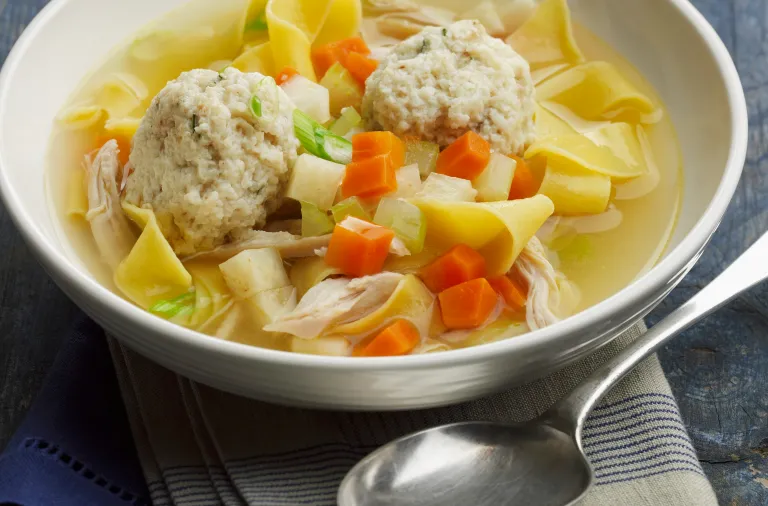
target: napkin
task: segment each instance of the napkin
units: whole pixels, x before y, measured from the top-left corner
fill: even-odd
[[[589,357],[549,377],[484,399],[443,408],[395,413],[348,413],[288,408],[242,398],[201,385],[161,367],[109,339],[109,347],[147,489],[136,483],[134,472],[97,457],[109,453],[122,459],[132,450],[95,448],[97,442],[81,443],[94,437],[93,426],[83,427],[81,419],[41,438],[88,463],[94,472],[131,497],[118,504],[90,496],[97,484],[92,480],[56,482],[57,501],[24,502],[24,494],[11,495],[3,480],[3,462],[7,459],[14,467],[24,454],[34,452],[20,444],[34,433],[22,429],[0,462],[0,503],[7,500],[26,506],[41,504],[81,505],[144,504],[145,499],[156,506],[231,505],[334,505],[337,486],[347,471],[364,455],[394,438],[426,427],[465,420],[519,421],[533,418],[559,399],[601,363],[618,352],[645,329],[640,324]],[[655,356],[643,362],[605,398],[589,418],[584,434],[585,447],[596,473],[596,485],[581,504],[585,506],[646,505],[717,506],[716,497],[700,466],[673,397]],[[46,483],[47,470],[32,462],[24,468],[25,483]],[[31,420],[49,413],[50,381],[29,416]],[[105,423],[98,407],[107,403],[101,395],[91,407],[76,406],[93,413],[94,422]],[[64,391],[59,385],[60,397],[83,395],[84,391]],[[73,490],[86,500],[70,501],[63,498]],[[63,355],[71,361],[73,352],[64,350]],[[83,390],[82,383],[73,382],[72,387]],[[92,323],[86,330],[95,333]],[[109,496],[120,499],[116,491]]]

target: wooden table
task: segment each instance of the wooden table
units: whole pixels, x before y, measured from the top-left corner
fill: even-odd
[[[690,331],[661,352],[660,356],[705,469],[716,488],[722,504],[732,506],[768,504],[768,289],[767,285],[736,301]],[[768,2],[764,0],[693,0],[697,6],[715,27],[734,57],[744,83],[750,110],[750,145],[745,173],[730,209],[712,244],[693,271],[649,319],[652,324],[691,296],[768,228],[768,88]],[[53,284],[32,258],[4,210],[0,209],[0,397],[0,449],[5,444],[29,406],[59,348],[64,329],[68,328],[81,313]],[[0,0],[0,64],[22,29],[48,0]]]

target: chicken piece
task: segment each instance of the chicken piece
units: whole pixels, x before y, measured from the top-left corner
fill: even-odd
[[[576,290],[561,272],[555,270],[547,258],[545,249],[538,238],[534,236],[523,250],[515,265],[521,275],[525,278],[529,285],[528,300],[526,307],[526,321],[531,331],[549,326],[559,321],[564,317],[566,312],[564,308],[571,305],[574,301],[565,301],[565,289],[567,284],[568,296],[578,297]]]
[[[88,186],[88,212],[85,217],[89,223],[97,246],[102,258],[113,271],[127,257],[136,241],[137,237],[131,222],[122,210],[117,181],[121,171],[118,157],[119,151],[116,140],[110,140],[93,156],[88,154],[85,158],[85,167]]]
[[[251,231],[245,240],[219,247],[207,252],[198,253],[183,258],[184,262],[194,259],[202,259],[213,260],[221,263],[244,251],[252,249],[274,248],[278,250],[283,259],[300,258],[315,256],[315,251],[327,247],[330,242],[330,235],[303,238],[286,232]]]
[[[329,279],[323,281],[312,288],[304,295],[294,311],[283,316],[273,323],[263,327],[266,331],[288,333],[304,339],[312,339],[317,337],[333,324],[347,323],[361,319],[385,303],[394,292],[400,282],[405,277],[401,274],[385,272],[376,275],[350,279],[345,278]]]

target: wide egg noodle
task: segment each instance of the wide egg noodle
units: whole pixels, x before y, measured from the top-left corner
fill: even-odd
[[[478,251],[485,257],[489,276],[501,275],[509,271],[522,250],[540,227],[554,213],[554,205],[547,196],[538,195],[531,198],[510,201],[485,203],[451,202],[432,199],[418,199],[413,201],[423,212],[427,221],[427,238],[431,241],[438,241],[445,249],[458,244],[464,244]]]
[[[257,72],[264,75],[273,76],[277,73],[271,44],[268,42],[257,45],[248,48],[233,61],[231,66],[243,72]]]
[[[653,122],[658,119],[657,108],[648,97],[643,94],[623,76],[612,64],[601,61],[595,61],[573,67],[548,79],[536,87],[537,100],[544,105],[551,102],[565,106],[579,117],[592,121],[621,121],[633,123],[644,122]]]
[[[142,233],[128,255],[117,268],[114,275],[114,283],[126,296],[142,308],[147,309],[162,300],[171,299],[189,291],[192,285],[192,277],[175,254],[162,233],[152,210],[138,207],[124,202],[123,209],[127,216],[142,229]]]
[[[543,138],[536,141],[525,153],[526,158],[544,156],[548,161],[573,170],[595,173],[610,177],[615,182],[625,181],[644,175],[648,171],[644,151],[639,141],[634,127],[626,123],[611,123],[589,132],[581,134],[576,133]]]
[[[192,316],[189,326],[198,327],[204,325],[209,319],[220,312],[232,298],[231,293],[218,266],[214,263],[201,261],[191,261],[183,264],[193,278],[196,294],[196,301],[195,312]]]
[[[537,103],[535,117],[536,139],[541,139],[566,135],[571,135],[577,133],[569,124],[542,106]]]
[[[85,170],[79,169],[70,172],[67,182],[66,211],[68,216],[80,218],[84,219],[89,209],[87,190],[85,178]]]
[[[572,65],[584,62],[584,57],[577,45],[573,34],[570,13],[566,0],[543,0],[534,13],[522,26],[506,39],[507,43],[529,62],[532,72],[550,66],[568,64]]]
[[[290,269],[289,276],[291,283],[297,290],[297,296],[299,300],[309,289],[332,276],[341,274],[340,270],[326,264],[324,258],[314,256],[296,260]]]
[[[581,215],[598,214],[605,211],[609,203],[612,185],[610,177],[606,175],[561,165],[551,159],[547,165],[539,191],[540,195],[545,195],[554,203],[555,215]]]

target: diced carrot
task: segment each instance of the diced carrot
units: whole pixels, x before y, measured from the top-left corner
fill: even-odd
[[[355,196],[366,198],[377,197],[395,191],[397,187],[396,172],[388,155],[378,155],[359,161],[347,164],[341,187],[343,199]]]
[[[521,287],[520,287],[507,276],[505,275],[487,279],[489,283],[498,294],[502,296],[509,308],[515,311],[519,311],[525,307],[527,296]]]
[[[533,197],[537,193],[539,185],[526,161],[519,157],[513,155],[511,156],[517,163],[509,196],[509,200],[522,199]]]
[[[319,78],[322,78],[328,70],[334,63],[339,62],[346,68],[349,54],[354,53],[365,55],[370,55],[370,50],[361,37],[353,37],[351,38],[342,40],[326,44],[313,49],[312,54],[313,65]]]
[[[131,139],[121,135],[115,135],[103,134],[97,138],[95,149],[99,149],[107,142],[113,139],[117,142],[119,151],[118,158],[121,164],[124,165],[128,163],[131,150]]]
[[[375,274],[381,271],[389,252],[390,245],[394,237],[394,231],[356,218],[349,217],[335,226],[325,257],[325,263],[330,266],[338,268],[346,275],[358,277]]]
[[[352,161],[357,162],[374,156],[383,155],[388,155],[395,171],[404,165],[405,155],[405,144],[397,136],[390,132],[384,131],[366,132],[353,135],[352,140],[353,150]]]
[[[472,180],[481,174],[488,164],[490,159],[490,144],[476,133],[469,131],[451,144],[438,155],[436,172],[449,176]]]
[[[393,356],[404,355],[412,351],[420,341],[420,336],[418,331],[413,324],[406,320],[399,320],[382,330],[362,351],[361,355],[370,357],[375,356]]]
[[[291,67],[284,67],[278,74],[275,80],[278,85],[281,85],[289,81],[290,79],[299,74],[297,70]]]
[[[479,278],[455,286],[443,291],[438,295],[443,321],[448,329],[466,329],[478,327],[488,320],[495,308],[498,301],[498,295],[485,278]]]
[[[449,288],[471,280],[484,277],[486,273],[486,262],[483,256],[468,246],[462,244],[458,244],[426,266],[420,270],[419,275],[422,280],[431,291],[438,293]]]
[[[352,52],[347,57],[346,63],[345,67],[350,73],[360,84],[364,86],[369,76],[375,71],[378,66],[379,62],[360,53]]]

